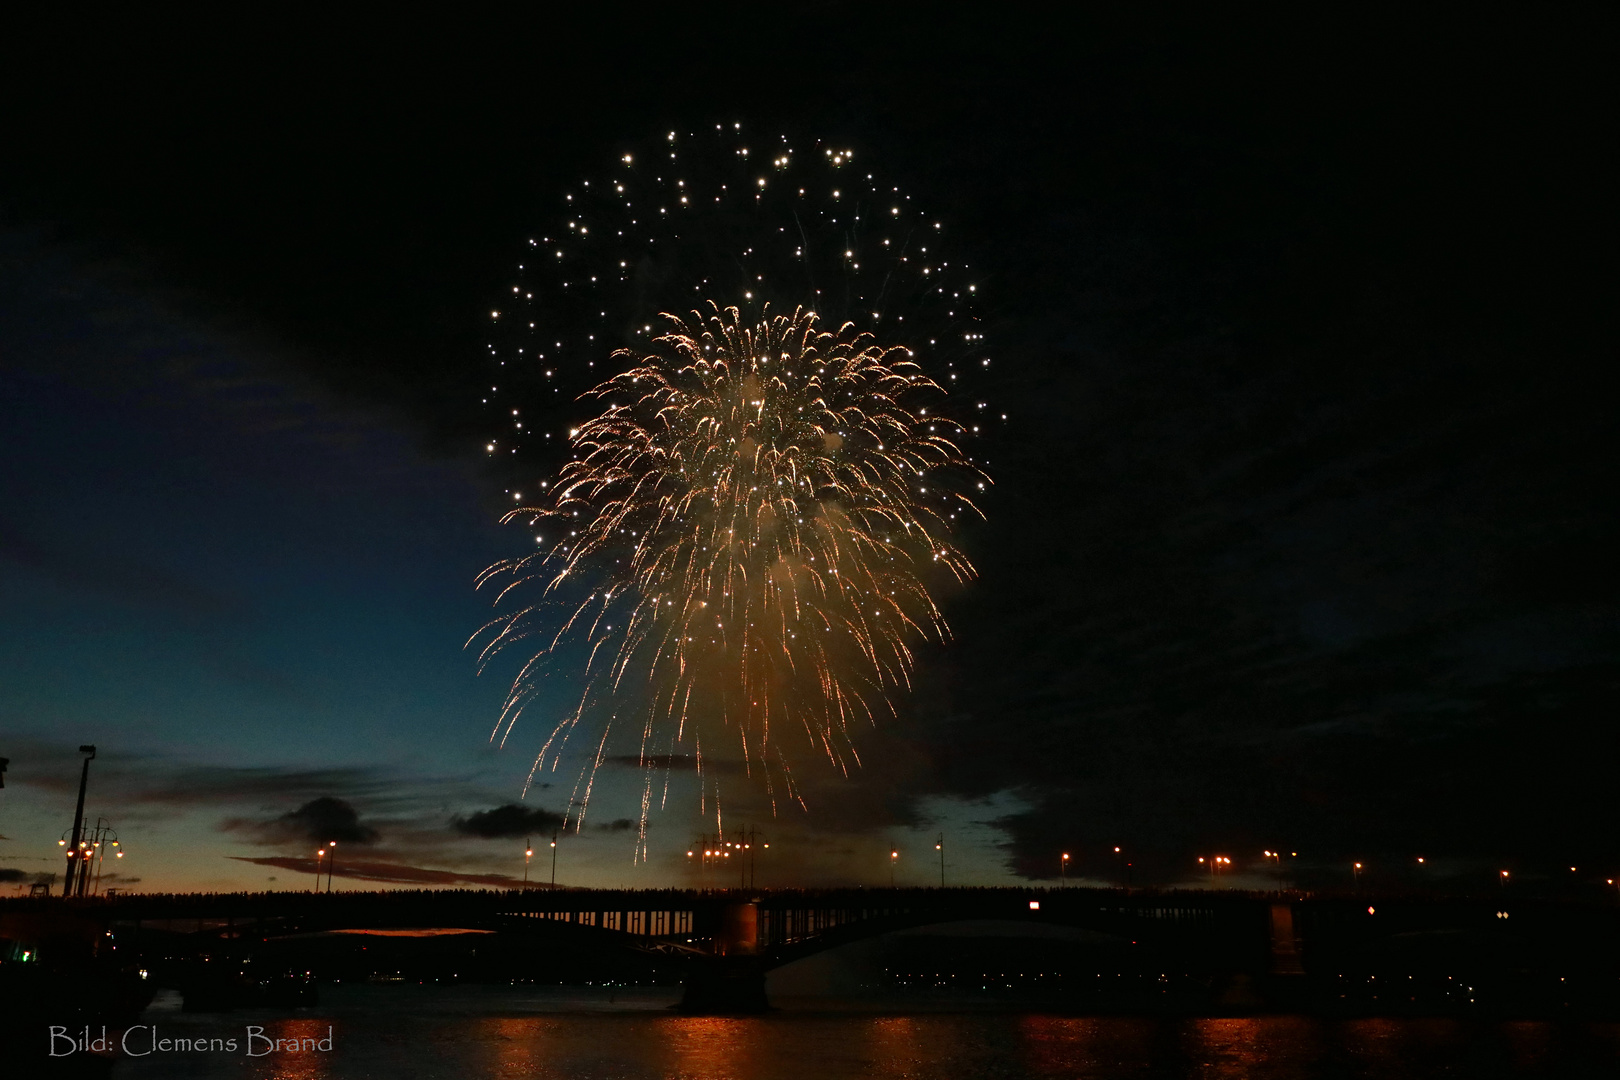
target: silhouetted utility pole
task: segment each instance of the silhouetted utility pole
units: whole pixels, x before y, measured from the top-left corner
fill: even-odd
[[[746,849],[748,853],[748,886],[752,888],[757,886],[757,853],[761,846],[761,840],[754,825],[749,825]],[[765,849],[769,847],[768,840],[762,844]]]
[[[741,863],[739,879],[740,886],[746,888],[755,887],[757,880],[757,853],[762,844],[756,826],[750,825],[738,831],[738,841],[734,844]],[[768,849],[769,843],[765,842],[763,846]]]
[[[82,838],[83,816],[89,765],[96,755],[96,747],[92,745],[83,745],[78,748],[80,753],[85,755],[81,775],[81,779],[73,828],[63,896],[68,897],[75,895],[75,878],[77,873],[81,880],[85,875],[79,871],[79,863],[83,861],[80,849]]]

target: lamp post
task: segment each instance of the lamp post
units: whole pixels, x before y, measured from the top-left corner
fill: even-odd
[[[533,853],[532,840],[526,839],[524,857],[525,855],[523,884],[526,889],[529,879],[529,866]]]
[[[324,863],[324,858],[326,854],[326,849],[322,848],[317,850],[317,865],[315,877],[315,892],[318,893],[321,891],[320,887],[321,875]]]
[[[943,833],[939,833],[936,849],[940,852],[940,887],[943,888],[945,884],[945,856],[943,844]]]
[[[1353,881],[1357,888],[1359,888],[1359,876],[1363,868],[1363,864],[1358,861],[1353,863]]]
[[[555,889],[556,881],[557,841],[558,834],[555,831],[550,842],[552,858],[551,861],[551,886]]]
[[[1122,847],[1116,844],[1113,848],[1116,862],[1116,869],[1122,876],[1125,889],[1129,890],[1132,883],[1132,862],[1123,856]]]
[[[743,868],[745,875],[742,880],[746,887],[753,888],[757,882],[757,852],[762,848],[768,849],[768,842],[762,843],[755,826],[751,825],[739,832],[740,856],[743,860]]]
[[[87,845],[86,852],[91,862],[82,869],[85,876],[79,890],[80,894],[97,895],[100,891],[105,858],[109,850],[116,849],[115,858],[123,858],[123,853],[115,828],[104,818],[98,818],[95,827],[87,837]],[[92,865],[95,870],[94,884],[89,883],[88,875]]]
[[[895,867],[898,857],[898,850],[891,850],[890,854],[889,863],[891,882],[891,889],[895,888]]]
[[[336,841],[328,841],[328,848],[330,851],[330,857],[327,863],[327,892],[330,893],[333,889],[333,875],[335,867],[335,855]]]
[[[1061,854],[1060,865],[1060,888],[1066,888],[1066,871],[1070,856],[1067,852]]]

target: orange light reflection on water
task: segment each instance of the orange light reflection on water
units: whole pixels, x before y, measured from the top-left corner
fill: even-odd
[[[1260,1077],[1304,1077],[1313,1075],[1325,1052],[1319,1037],[1319,1026],[1309,1018],[1292,1016],[1200,1018],[1192,1020],[1186,1025],[1183,1047],[1189,1061],[1188,1075],[1204,1080],[1253,1080]]]
[[[470,1070],[469,1075],[501,1079],[544,1075],[540,1070],[555,1056],[555,1041],[547,1029],[555,1027],[555,1023],[544,1018],[530,1017],[489,1017],[477,1022],[477,1039],[468,1041],[469,1056],[481,1057],[481,1068]]]
[[[762,1024],[748,1019],[717,1017],[682,1017],[663,1020],[658,1026],[661,1039],[668,1047],[674,1069],[667,1074],[672,1077],[712,1080],[746,1080],[767,1074],[769,1047]]]
[[[1095,1018],[1078,1018],[1031,1015],[1022,1018],[1019,1023],[1020,1034],[1024,1042],[1023,1053],[1029,1075],[1040,1077],[1054,1076],[1085,1075],[1088,1068],[1096,1062],[1128,1059],[1138,1054],[1138,1048],[1101,1048],[1097,1045],[1100,1025]]]
[[[329,1019],[305,1018],[290,1018],[262,1023],[264,1038],[275,1040],[298,1040],[300,1046],[310,1045],[304,1040],[313,1040],[316,1045],[331,1037],[333,1049],[329,1051],[317,1049],[278,1049],[252,1059],[266,1072],[260,1075],[272,1076],[277,1080],[317,1080],[328,1075],[332,1056],[338,1052],[337,1043],[341,1040],[342,1032],[337,1024]]]

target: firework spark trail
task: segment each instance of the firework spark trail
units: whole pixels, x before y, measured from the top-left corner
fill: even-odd
[[[961,425],[928,412],[923,400],[944,395],[900,346],[886,346],[849,324],[827,332],[806,309],[745,322],[737,308],[675,316],[643,356],[620,350],[629,368],[590,391],[606,408],[571,434],[576,457],[563,467],[545,502],[511,511],[506,520],[554,521],[564,534],[542,551],[493,565],[480,579],[541,589],[542,599],[488,623],[482,661],[530,639],[546,602],[574,579],[606,573],[607,582],[573,607],[562,627],[527,661],[506,700],[495,734],[505,737],[539,689],[540,662],[570,642],[587,645],[586,684],[575,708],[555,724],[529,775],[556,768],[565,745],[589,711],[610,714],[581,777],[588,795],[615,723],[632,713],[647,782],[642,801],[642,842],[651,792],[653,743],[666,737],[669,755],[687,738],[726,731],[737,740],[750,773],[758,766],[774,809],[778,794],[802,803],[791,765],[806,748],[844,769],[858,761],[851,726],[894,711],[889,694],[909,686],[916,638],[944,639],[949,630],[925,583],[940,572],[965,582],[975,571],[949,538],[956,512],[979,510],[958,488],[987,480],[957,447]]]

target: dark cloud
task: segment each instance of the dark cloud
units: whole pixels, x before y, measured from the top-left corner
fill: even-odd
[[[92,769],[92,781],[98,790],[113,793],[122,804],[181,810],[191,807],[227,807],[247,803],[284,804],[293,799],[307,802],[339,792],[344,798],[363,801],[366,806],[413,809],[442,802],[449,792],[465,799],[470,782],[458,777],[416,774],[405,777],[394,771],[371,767],[297,768],[272,765],[260,766],[195,765],[169,756],[133,754],[104,746]],[[77,758],[71,743],[30,739],[15,747],[14,759],[28,768],[13,764],[12,782],[58,792],[76,792],[78,777]],[[231,827],[252,823],[238,818],[231,821]]]
[[[828,71],[861,74],[837,102],[778,87],[755,103],[764,129],[799,116],[881,153],[922,204],[939,207],[986,276],[987,334],[1003,381],[984,396],[1011,417],[1009,434],[987,449],[989,523],[966,538],[982,577],[946,603],[955,644],[925,655],[903,715],[860,743],[866,769],[853,781],[806,781],[814,827],[839,837],[917,822],[921,797],[1012,792],[1032,809],[999,819],[1019,873],[1050,874],[1054,851],[1159,850],[1166,866],[1218,843],[1349,852],[1369,845],[1613,850],[1620,823],[1602,771],[1620,682],[1616,428],[1601,380],[1612,369],[1612,273],[1590,224],[1606,219],[1595,44],[1608,38],[1577,22],[1472,18],[1467,47],[1435,50],[1430,27],[1395,36],[1332,29],[1339,51],[1277,47],[1310,26],[1215,24],[1037,42],[1016,24],[930,27],[930,46],[892,57],[893,28],[853,34]],[[532,73],[478,46],[477,63],[499,82],[391,79],[387,49],[359,84],[392,88],[389,104],[337,93],[321,118],[270,105],[250,124],[214,124],[243,101],[277,102],[252,66],[189,102],[136,75],[148,52],[39,57],[27,98],[69,112],[18,114],[12,183],[25,212],[151,243],[220,310],[254,307],[286,338],[318,345],[296,362],[335,394],[395,408],[433,446],[473,446],[486,367],[442,362],[479,346],[478,291],[517,249],[516,219],[547,227],[533,193],[558,192],[607,160],[602,141],[646,129],[645,93],[633,81],[592,110],[535,112]],[[195,769],[125,784],[134,801],[176,806],[345,794],[373,806],[397,784],[373,770]],[[0,536],[7,563],[156,608],[209,618],[227,598],[189,592],[184,573],[144,580],[131,560],[67,565],[32,522]],[[80,323],[108,311],[26,268],[3,281],[24,326],[51,303],[66,352]],[[295,183],[298,161],[258,169],[265,132],[330,134],[332,187]],[[452,146],[420,125],[421,102],[469,104]],[[183,379],[223,398],[259,391],[193,358]],[[397,183],[452,158],[472,164],[430,191]],[[613,758],[614,767],[691,772],[694,758]],[[186,119],[217,136],[178,145],[163,132]],[[111,149],[127,166],[111,186],[95,159]],[[567,413],[538,404],[537,429]],[[263,213],[229,213],[245,197]]]
[[[138,561],[118,549],[98,549],[91,558],[70,535],[53,535],[48,542],[30,533],[20,522],[0,516],[0,558],[62,585],[95,595],[98,599],[120,601],[181,616],[199,622],[239,614],[242,606],[239,600],[216,592],[166,568],[151,563]]]
[[[594,827],[599,830],[616,833],[638,829],[639,823],[636,819],[628,818],[620,818]]]
[[[18,883],[27,882],[31,884],[42,884],[49,885],[55,882],[57,874],[49,872],[32,872],[11,868],[0,869],[0,883]]]
[[[696,755],[684,754],[651,754],[645,755],[625,754],[608,756],[603,759],[603,765],[656,772],[698,772],[699,760]],[[746,766],[742,761],[706,754],[702,761],[703,772],[734,774],[745,772]]]
[[[216,805],[265,799],[316,798],[337,789],[353,795],[385,794],[398,788],[398,778],[380,770],[361,767],[307,769],[272,766],[237,767],[220,765],[197,766],[154,755],[140,755],[103,748],[93,767],[99,787],[116,789],[121,801],[179,807]],[[34,740],[25,744],[35,768],[24,777],[14,775],[15,780],[50,790],[75,792],[78,782],[77,757],[70,743],[49,744]]]
[[[562,828],[565,822],[562,816],[540,808],[513,803],[488,810],[476,812],[466,817],[457,817],[452,820],[452,828],[464,835],[487,839],[512,838],[554,831]]]
[[[657,770],[681,771],[696,771],[697,759],[694,755],[676,754],[655,754],[646,756],[632,755],[615,755],[605,758],[604,764],[620,767]]]
[[[397,863],[372,860],[353,861],[340,858],[331,869],[334,876],[358,880],[397,884],[462,886],[517,887],[523,884],[520,879],[505,874],[482,874],[430,869]],[[235,860],[263,866],[274,867],[313,876],[317,868],[315,858],[277,856],[252,858],[232,856]],[[323,863],[320,869],[324,872],[329,868]]]
[[[298,831],[307,839],[318,841],[324,840],[368,844],[374,843],[381,837],[377,830],[361,823],[357,811],[347,802],[338,798],[326,796],[311,801],[278,819],[279,825],[290,831]]]
[[[226,820],[221,827],[228,831],[242,831],[255,835],[260,843],[277,844],[299,841],[323,844],[328,842],[370,844],[376,843],[381,835],[376,829],[362,823],[355,808],[345,800],[330,796],[321,796],[305,803],[295,810],[266,821],[235,818]]]

